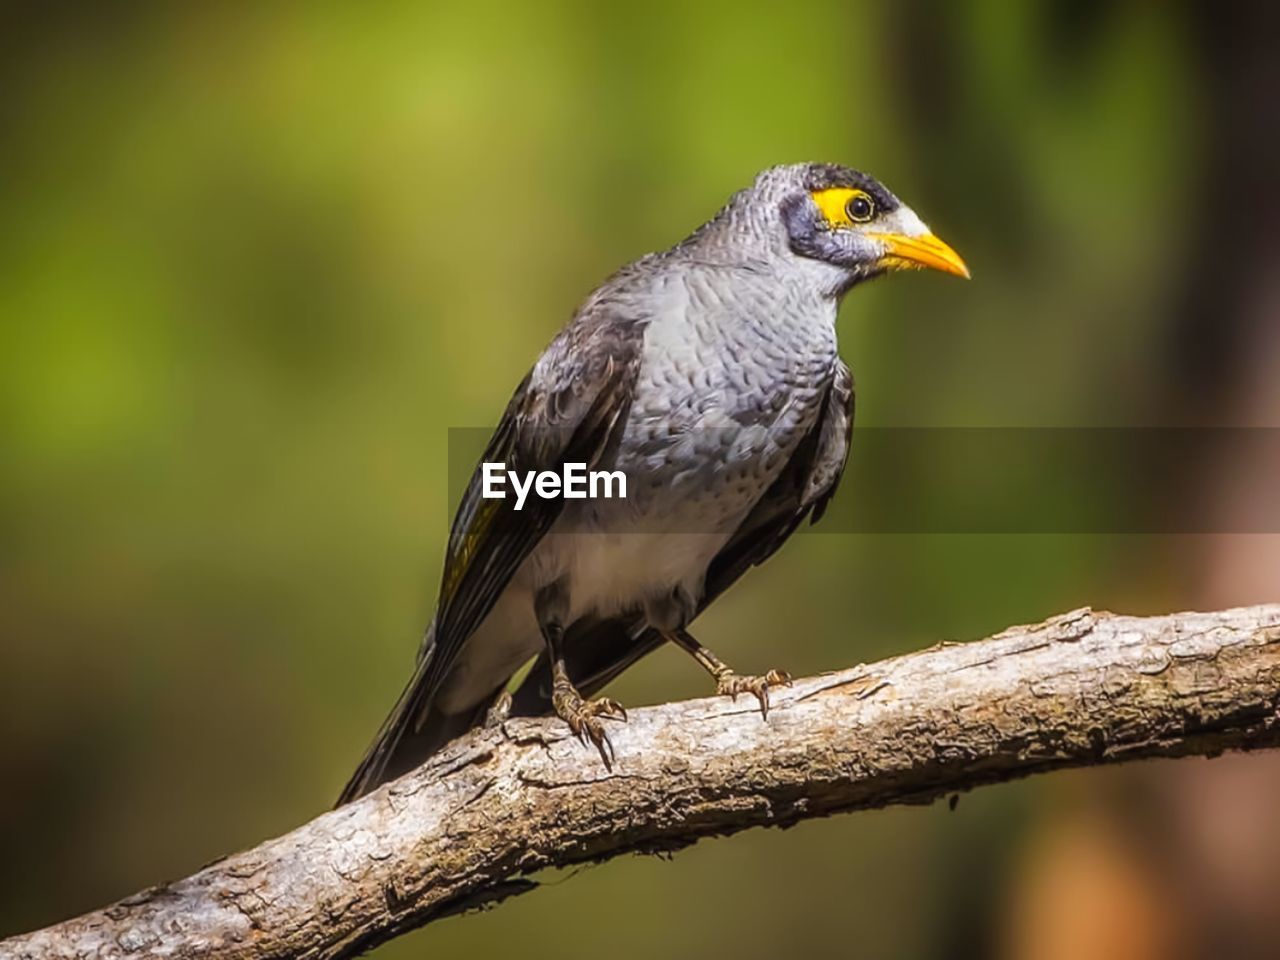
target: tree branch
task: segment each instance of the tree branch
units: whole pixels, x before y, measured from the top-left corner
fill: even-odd
[[[1218,612],[1138,618],[1081,610],[969,644],[945,643],[918,653],[801,681],[777,693],[768,720],[763,722],[752,698],[696,700],[634,711],[628,723],[610,728],[618,759],[611,773],[556,720],[515,720],[467,735],[419,770],[350,806],[323,815],[287,835],[215,863],[186,879],[142,892],[103,910],[0,943],[0,958],[217,957],[226,960],[347,957],[440,916],[528,889],[529,872],[637,851],[674,850],[705,836],[890,804],[927,802],[952,792],[1059,768],[1280,745],[1280,604]]]

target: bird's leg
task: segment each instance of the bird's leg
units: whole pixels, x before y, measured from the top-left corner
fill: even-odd
[[[555,710],[584,745],[589,741],[596,747],[607,769],[612,769],[614,750],[600,718],[615,719],[625,721],[627,717],[625,709],[615,700],[608,698],[584,700],[569,679],[562,659],[554,659],[552,665],[553,690],[552,701]]]
[[[552,677],[552,705],[557,715],[567,723],[570,729],[584,745],[589,741],[596,747],[607,769],[612,770],[613,749],[600,718],[627,720],[626,710],[612,698],[584,699],[570,680],[565,663],[563,648],[564,631],[562,614],[568,602],[559,583],[543,589],[535,599],[535,609],[542,634],[547,645]]]
[[[762,676],[745,676],[737,674],[710,650],[701,644],[684,629],[666,634],[670,640],[692,655],[697,662],[715,679],[718,693],[735,699],[739,693],[751,693],[758,699],[763,717],[767,717],[769,706],[769,688],[776,686],[790,686],[792,677],[785,671],[772,669]]]

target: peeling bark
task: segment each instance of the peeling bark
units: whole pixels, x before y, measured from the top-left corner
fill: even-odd
[[[140,956],[231,960],[347,957],[436,918],[529,889],[531,871],[639,851],[675,850],[705,836],[896,803],[921,803],[976,786],[1055,769],[1155,757],[1176,757],[1280,745],[1280,604],[1218,612],[1131,617],[1080,610],[968,644],[944,643],[925,651],[802,681],[776,693],[767,722],[750,697],[702,699],[634,711],[628,724],[610,726],[618,761],[610,772],[556,720],[516,720],[463,737],[414,773],[284,836],[212,864],[189,878],[144,891],[106,908],[0,944],[0,958],[101,960]]]

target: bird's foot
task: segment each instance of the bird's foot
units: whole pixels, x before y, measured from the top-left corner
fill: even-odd
[[[555,689],[552,700],[556,714],[567,723],[570,729],[585,746],[589,742],[595,746],[608,770],[612,770],[614,751],[600,718],[627,721],[626,711],[617,701],[610,698],[584,700],[572,686]]]
[[[767,718],[769,707],[769,691],[770,687],[790,686],[792,681],[790,674],[785,671],[772,669],[762,676],[740,676],[727,668],[716,674],[717,694],[728,695],[735,701],[739,693],[750,693],[756,697],[760,705],[762,716]]]
[[[500,727],[508,719],[513,701],[511,693],[504,690],[493,703],[487,711],[483,724],[483,728],[490,729]]]

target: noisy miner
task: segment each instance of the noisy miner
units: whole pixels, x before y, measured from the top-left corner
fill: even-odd
[[[854,378],[837,353],[836,316],[842,297],[860,283],[894,270],[929,268],[968,278],[964,261],[881,183],[864,173],[831,163],[806,163],[768,168],[684,241],[623,267],[588,296],[516,389],[481,460],[512,472],[557,471],[571,463],[625,476],[626,497],[527,497],[517,510],[514,498],[489,495],[478,466],[452,523],[436,611],[419,650],[414,674],[340,798],[344,804],[415,767],[450,740],[484,721],[497,702],[516,715],[556,714],[609,765],[614,759],[603,721],[627,718],[621,704],[593,696],[629,665],[668,640],[690,653],[713,678],[719,695],[753,694],[767,715],[770,688],[790,681],[783,670],[740,676],[690,634],[691,621],[751,567],[770,557],[804,520],[817,521],[837,487],[846,461],[854,410]],[[511,679],[536,656],[520,684]]]

